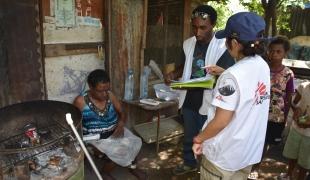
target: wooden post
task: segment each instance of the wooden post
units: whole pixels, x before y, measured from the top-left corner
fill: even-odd
[[[191,1],[193,0],[184,0],[184,16],[183,20],[184,18],[183,31],[183,40],[184,40],[190,37],[191,29],[190,23],[191,19]]]

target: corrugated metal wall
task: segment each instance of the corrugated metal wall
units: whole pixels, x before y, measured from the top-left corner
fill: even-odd
[[[44,99],[44,82],[42,66],[41,49],[40,20],[39,22],[39,0],[2,0],[0,5],[4,9],[1,9],[2,18],[1,25],[5,33],[5,42],[2,41],[2,57],[4,57],[4,62],[0,65],[2,68],[2,75],[0,79],[5,83],[0,85],[2,86],[0,95],[5,97],[1,99],[1,106],[20,102],[24,101]]]
[[[291,38],[297,36],[310,36],[310,9],[293,8],[292,11],[291,24],[290,22],[291,31],[288,36]]]

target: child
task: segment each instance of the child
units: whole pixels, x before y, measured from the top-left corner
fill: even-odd
[[[271,92],[269,112],[267,129],[264,149],[263,153],[263,157],[270,145],[276,145],[282,141],[282,133],[285,127],[288,111],[290,107],[289,104],[292,94],[294,91],[293,76],[294,78],[293,72],[289,68],[282,65],[282,61],[286,56],[290,49],[290,45],[289,41],[286,37],[282,36],[276,36],[270,43],[268,47],[267,58],[269,61],[270,72],[271,80],[270,78],[271,86]],[[258,171],[260,163],[253,166],[253,167],[248,179],[258,179]]]
[[[310,108],[310,82],[305,82],[298,86],[296,95],[292,103],[292,107],[294,112],[292,125],[283,151],[284,156],[289,159],[288,170],[287,174],[282,174],[279,179],[292,179],[293,175],[293,171],[297,163],[299,171],[298,176],[298,180],[304,180],[307,172],[310,168],[310,111],[309,106]]]
[[[269,145],[276,145],[282,141],[282,133],[285,127],[288,111],[290,107],[289,103],[294,92],[294,85],[293,80],[294,76],[292,71],[287,67],[282,64],[282,60],[286,57],[287,54],[290,49],[290,45],[289,41],[286,37],[282,36],[278,36],[270,42],[268,49],[268,53],[269,65],[271,73],[271,93],[269,113],[265,145],[265,151]]]

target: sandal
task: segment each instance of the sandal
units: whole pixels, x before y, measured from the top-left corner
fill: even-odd
[[[281,173],[277,178],[277,180],[290,180],[291,179],[290,176],[289,177],[287,173]]]
[[[148,178],[147,173],[141,170],[142,169],[135,168],[133,169],[129,168],[129,172],[133,175],[139,180],[147,180]]]
[[[258,179],[258,175],[259,176],[257,171],[255,171],[251,172],[248,176],[248,180],[254,180]]]
[[[176,166],[174,170],[173,169],[173,174],[176,175],[181,175],[191,172],[197,171],[197,167],[193,167],[182,164],[183,165],[180,165]]]

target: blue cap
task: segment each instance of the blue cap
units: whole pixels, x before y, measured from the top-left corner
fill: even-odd
[[[262,36],[261,32],[265,29],[265,23],[264,19],[260,16],[252,12],[242,12],[232,15],[228,20],[225,29],[217,32],[214,36],[219,39],[228,37],[232,37],[243,41],[253,41],[258,39]]]

